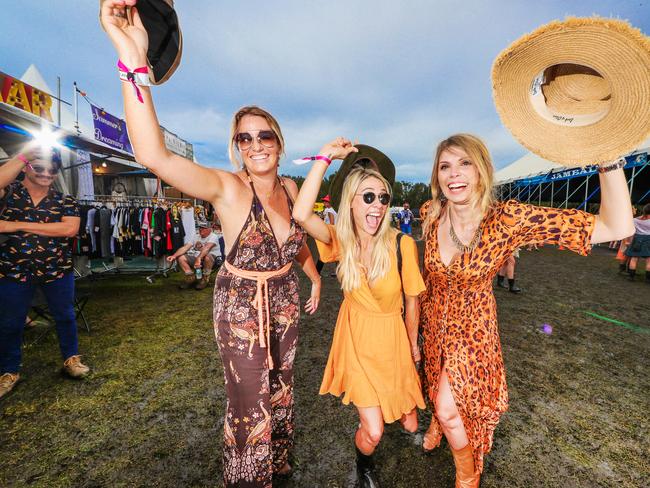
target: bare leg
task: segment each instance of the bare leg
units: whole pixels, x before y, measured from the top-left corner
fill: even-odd
[[[190,274],[195,272],[190,268],[190,267],[188,263],[187,257],[184,255],[180,255],[177,260],[179,265],[185,274]]]
[[[461,418],[454,400],[449,383],[447,373],[443,364],[443,368],[440,376],[439,383],[438,392],[435,403],[435,414],[441,426],[443,432],[450,445],[453,449],[459,450],[468,445],[469,441]]]
[[[408,413],[401,415],[400,422],[405,430],[412,433],[417,431],[418,425],[417,413],[415,408]]]
[[[505,268],[505,276],[509,279],[514,279],[515,269],[516,263],[516,259],[514,256],[510,256],[507,260],[504,266]]]
[[[628,266],[629,268],[629,270],[636,270],[638,261],[638,257],[630,257]]]
[[[384,422],[380,407],[357,407],[360,419],[360,424],[358,429],[355,434],[355,445],[364,455],[368,455],[372,454],[379,443],[383,434]]]

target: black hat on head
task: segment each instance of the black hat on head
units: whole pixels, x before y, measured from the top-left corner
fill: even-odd
[[[371,146],[360,144],[355,145],[359,152],[352,152],[344,159],[342,164],[330,186],[329,193],[331,197],[331,203],[334,208],[338,210],[340,201],[343,184],[348,175],[355,166],[369,167],[377,170],[388,182],[391,188],[395,181],[395,168],[393,162],[383,153],[377,149]]]

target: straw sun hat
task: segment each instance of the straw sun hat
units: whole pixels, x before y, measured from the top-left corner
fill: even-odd
[[[496,58],[492,70],[493,95],[497,111],[503,123],[522,145],[545,159],[568,166],[584,165],[613,160],[633,150],[650,135],[650,38],[620,19],[593,18],[573,18],[549,23],[515,41]]]

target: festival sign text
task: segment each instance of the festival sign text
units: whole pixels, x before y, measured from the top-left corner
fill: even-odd
[[[51,122],[54,121],[51,114],[52,96],[47,93],[37,89],[28,84],[21,81],[4,73],[0,72],[0,102],[4,103],[30,113]]]

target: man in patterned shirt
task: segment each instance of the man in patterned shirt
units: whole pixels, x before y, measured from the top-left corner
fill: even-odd
[[[77,234],[80,220],[78,207],[75,199],[54,190],[52,184],[61,167],[60,155],[57,150],[45,151],[33,147],[15,156],[0,167],[0,397],[11,391],[19,379],[19,373],[24,325],[36,286],[40,287],[46,297],[49,309],[54,318],[61,351],[64,360],[63,370],[69,377],[80,378],[89,373],[89,368],[81,363],[78,351],[77,327],[74,308],[74,283],[70,239]],[[16,179],[22,172],[24,177],[21,182]]]

